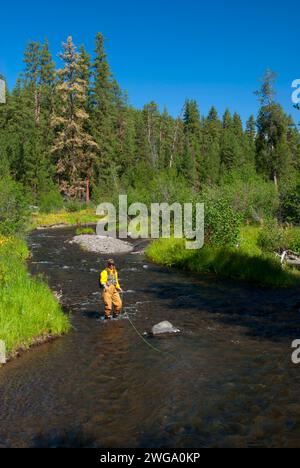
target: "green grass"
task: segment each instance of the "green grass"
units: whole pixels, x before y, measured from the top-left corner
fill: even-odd
[[[86,228],[77,228],[76,230],[76,234],[77,236],[84,235],[95,235],[95,231],[94,229],[89,227],[84,227]]]
[[[59,304],[46,284],[40,279],[30,277],[27,270],[25,261],[29,253],[26,245],[22,240],[16,239],[6,239],[0,236],[0,339],[5,342],[8,355],[11,356],[19,349],[27,349],[39,339],[45,337],[62,335],[70,329],[70,325],[69,318],[63,313]]]
[[[35,229],[38,227],[50,227],[56,225],[82,225],[92,223],[96,224],[99,220],[99,216],[97,216],[93,208],[89,208],[75,212],[69,212],[64,209],[56,213],[33,213],[30,225],[30,229]]]
[[[257,244],[260,231],[261,231],[261,227],[253,226],[243,226],[241,230],[240,241],[240,248],[243,253],[245,253],[258,256],[262,254],[262,250],[260,248]]]
[[[206,246],[202,249],[194,251],[186,250],[184,241],[171,239],[166,240],[162,239],[152,242],[148,247],[146,254],[148,258],[156,263],[178,268],[198,274],[213,273],[219,276],[244,281],[279,287],[286,287],[300,285],[300,276],[299,272],[289,269],[283,269],[279,261],[274,257],[256,253],[249,253],[251,250],[251,242],[254,242],[255,235],[252,231],[246,230],[246,236],[244,240],[244,247],[239,249],[229,248],[215,248]]]

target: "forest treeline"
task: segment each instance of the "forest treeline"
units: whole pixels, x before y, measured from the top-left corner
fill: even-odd
[[[207,116],[201,115],[197,102],[189,99],[184,103],[181,115],[174,119],[165,109],[162,113],[155,102],[147,103],[142,110],[136,109],[128,104],[126,93],[121,90],[111,71],[104,47],[104,37],[98,32],[95,41],[95,49],[91,56],[83,46],[77,48],[70,36],[63,45],[60,55],[61,68],[57,69],[47,43],[30,42],[25,50],[23,71],[13,89],[7,92],[6,104],[0,106],[0,191],[2,199],[11,199],[12,192],[18,204],[24,195],[31,203],[54,209],[66,200],[99,202],[125,192],[132,201],[185,201],[200,195],[216,199],[224,197],[247,219],[268,216],[295,223],[300,223],[300,138],[297,125],[276,101],[274,87],[275,75],[267,70],[257,94],[258,104],[258,117],[250,116],[244,126],[238,113],[227,110],[221,117],[213,106]],[[13,202],[4,208],[8,213]]]

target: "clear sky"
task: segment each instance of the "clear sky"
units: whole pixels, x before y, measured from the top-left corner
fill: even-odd
[[[1,22],[0,33],[0,72],[6,76],[11,88],[23,67],[22,60],[24,48],[30,40],[42,41],[45,37],[49,39],[51,50],[56,59],[62,41],[72,34],[75,44],[85,44],[89,52],[93,52],[93,43],[96,32],[101,31],[106,39],[106,48],[113,73],[123,89],[127,90],[130,104],[139,107],[152,100],[156,101],[162,109],[166,106],[172,115],[178,115],[186,98],[197,99],[202,115],[214,104],[221,113],[227,107],[240,113],[244,120],[252,113],[257,112],[257,99],[253,94],[265,69],[270,68],[278,73],[277,98],[288,112],[300,121],[300,112],[293,110],[291,100],[291,82],[300,76],[298,20],[298,2],[290,0],[280,2],[268,0],[127,0],[94,0],[6,1],[0,7]]]

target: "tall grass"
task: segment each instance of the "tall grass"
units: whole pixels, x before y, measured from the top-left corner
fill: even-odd
[[[208,273],[213,273],[219,276],[273,286],[282,287],[300,285],[300,274],[294,270],[288,269],[283,269],[280,263],[275,257],[259,254],[252,254],[243,249],[231,248],[215,248],[206,246],[202,249],[194,251],[186,250],[184,241],[172,239],[160,239],[150,244],[146,252],[147,257],[156,263],[166,265],[170,267],[176,267],[199,274]]]
[[[67,225],[76,225],[94,223],[96,224],[99,220],[99,216],[95,215],[95,209],[91,208],[86,209],[75,212],[69,212],[65,210],[62,210],[56,213],[32,213],[32,219],[30,225],[30,229],[34,229],[38,227],[49,227],[62,224]]]
[[[0,237],[0,339],[5,342],[7,351],[9,355],[13,355],[18,349],[27,349],[38,339],[50,336],[57,336],[67,332],[70,328],[70,323],[68,317],[62,312],[61,308],[48,287],[42,280],[30,277],[27,270],[25,262],[28,255],[28,250],[25,243],[21,240],[15,239],[6,239]]]

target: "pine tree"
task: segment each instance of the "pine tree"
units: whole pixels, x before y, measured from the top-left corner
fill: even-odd
[[[8,156],[7,145],[7,134],[8,112],[8,102],[10,98],[7,86],[5,86],[5,103],[0,105],[0,176],[5,177],[9,174],[9,170],[10,168]],[[0,74],[0,79],[6,83],[5,77]]]
[[[254,167],[255,165],[256,146],[255,142],[256,138],[256,123],[255,119],[253,115],[251,115],[249,119],[248,119],[246,123],[245,138],[245,142],[246,146],[245,150],[246,158],[246,162],[251,165],[250,166]]]
[[[46,40],[41,49],[40,57],[39,79],[41,90],[41,101],[42,112],[48,116],[53,112],[54,104],[55,82],[56,77],[55,68],[55,64],[52,59],[51,53],[50,53],[48,41]]]
[[[247,121],[246,124],[246,135],[251,143],[255,143],[256,133],[256,123],[255,119],[253,115],[251,115]]]
[[[203,182],[211,184],[214,184],[218,182],[220,174],[220,143],[222,131],[222,124],[218,116],[217,110],[213,106],[210,110],[206,119],[204,119],[202,127],[202,142],[201,144],[204,162],[204,167]]]
[[[291,162],[294,169],[298,172],[300,168],[300,134],[296,124],[291,116],[287,116],[287,142],[291,156]]]
[[[92,76],[93,84],[91,91],[91,103],[93,111],[91,115],[92,121],[92,134],[98,146],[98,157],[96,163],[97,183],[108,187],[111,179],[115,173],[115,166],[117,165],[115,151],[115,138],[112,114],[113,102],[113,78],[104,48],[104,36],[99,32],[96,36],[95,57]]]
[[[240,144],[242,145],[244,134],[242,121],[240,116],[236,113],[234,113],[232,123],[232,129],[238,140],[240,140]]]
[[[240,128],[240,124],[239,119],[235,118],[235,122],[230,113],[229,110],[226,110],[223,117],[223,130],[221,140],[221,149],[220,153],[221,161],[221,167],[222,171],[230,170],[238,166],[241,156],[241,148],[239,139],[242,136]]]
[[[174,139],[174,133],[176,124],[173,119],[168,113],[166,108],[160,118],[160,122],[159,145],[159,158],[158,165],[159,169],[165,169],[170,167],[170,163],[172,156],[173,147]]]
[[[39,168],[39,153],[31,153],[29,150],[29,141],[35,139],[35,142],[39,138],[36,124],[34,109],[34,105],[31,105],[34,101],[32,90],[27,86],[23,89],[21,80],[18,80],[16,85],[12,93],[7,102],[6,108],[7,112],[6,117],[6,126],[5,145],[10,165],[10,169],[15,180],[23,183],[36,197],[37,191],[37,175]]]
[[[274,73],[267,71],[264,76],[263,83],[260,90],[256,92],[259,98],[261,105],[257,121],[257,127],[258,129],[256,141],[256,162],[258,171],[262,173],[269,178],[274,181],[275,185],[278,186],[278,182],[285,172],[287,172],[290,165],[290,156],[287,142],[288,126],[288,120],[281,106],[274,101],[275,91],[273,86],[275,78]]]
[[[87,101],[87,83],[84,78],[87,72],[86,67],[76,49],[71,37],[69,37],[67,43],[63,44],[63,52],[59,55],[64,64],[64,68],[58,71],[59,81],[57,88],[58,100],[60,103],[53,118],[53,126],[56,130],[56,134],[53,146],[52,151],[56,158],[56,165],[60,188],[61,192],[72,198],[81,198],[85,193],[86,201],[89,202],[90,194],[90,178],[92,174],[94,157],[97,145],[89,133],[86,132],[84,128],[89,116],[85,109]]]
[[[226,130],[231,129],[233,124],[232,117],[230,112],[227,108],[224,113],[222,122],[223,124],[223,129]]]
[[[13,115],[11,122],[14,134],[18,141],[18,145],[14,144],[14,148],[11,152],[12,168],[15,172],[17,180],[21,180],[36,198],[43,187],[47,185],[51,176],[52,169],[49,163],[49,156],[52,133],[50,129],[50,118],[53,106],[54,76],[55,72],[47,41],[43,46],[36,42],[31,42],[25,51],[24,61],[25,65],[25,70],[21,81],[19,81],[11,97],[11,115]],[[14,138],[9,139],[11,142]]]
[[[153,169],[158,167],[159,156],[160,134],[160,119],[158,107],[155,102],[150,102],[149,104],[145,105],[142,113],[143,117],[143,123],[145,134],[144,142],[146,142],[146,146],[145,150],[146,154],[146,161]]]
[[[112,144],[114,155],[113,162],[118,180],[127,169],[128,165],[128,162],[134,154],[134,149],[133,145],[134,139],[134,123],[132,119],[132,114],[129,112],[126,93],[121,90],[117,82],[113,78],[112,85],[112,100],[111,117],[113,132],[112,137],[113,139]]]
[[[48,186],[52,186],[54,177],[55,169],[51,157],[51,148],[53,144],[54,134],[53,128],[51,126],[51,122],[54,112],[56,95],[55,97],[56,75],[55,64],[50,53],[48,41],[46,40],[41,49],[40,56],[40,68],[39,72],[40,94],[41,109],[40,116],[39,129],[41,137],[41,166],[38,191],[40,192],[44,192],[49,190]]]
[[[37,42],[30,42],[28,45],[24,55],[24,62],[26,65],[24,76],[25,78],[25,86],[33,93],[34,97],[34,109],[35,119],[36,123],[39,123],[40,115],[40,95],[39,78],[40,56],[40,49],[41,45]]]
[[[187,100],[185,106],[184,119],[185,147],[181,165],[181,169],[186,178],[190,181],[192,185],[195,189],[199,189],[200,183],[200,169],[202,169],[201,146],[200,147],[201,137],[200,116],[197,103],[193,100]]]

